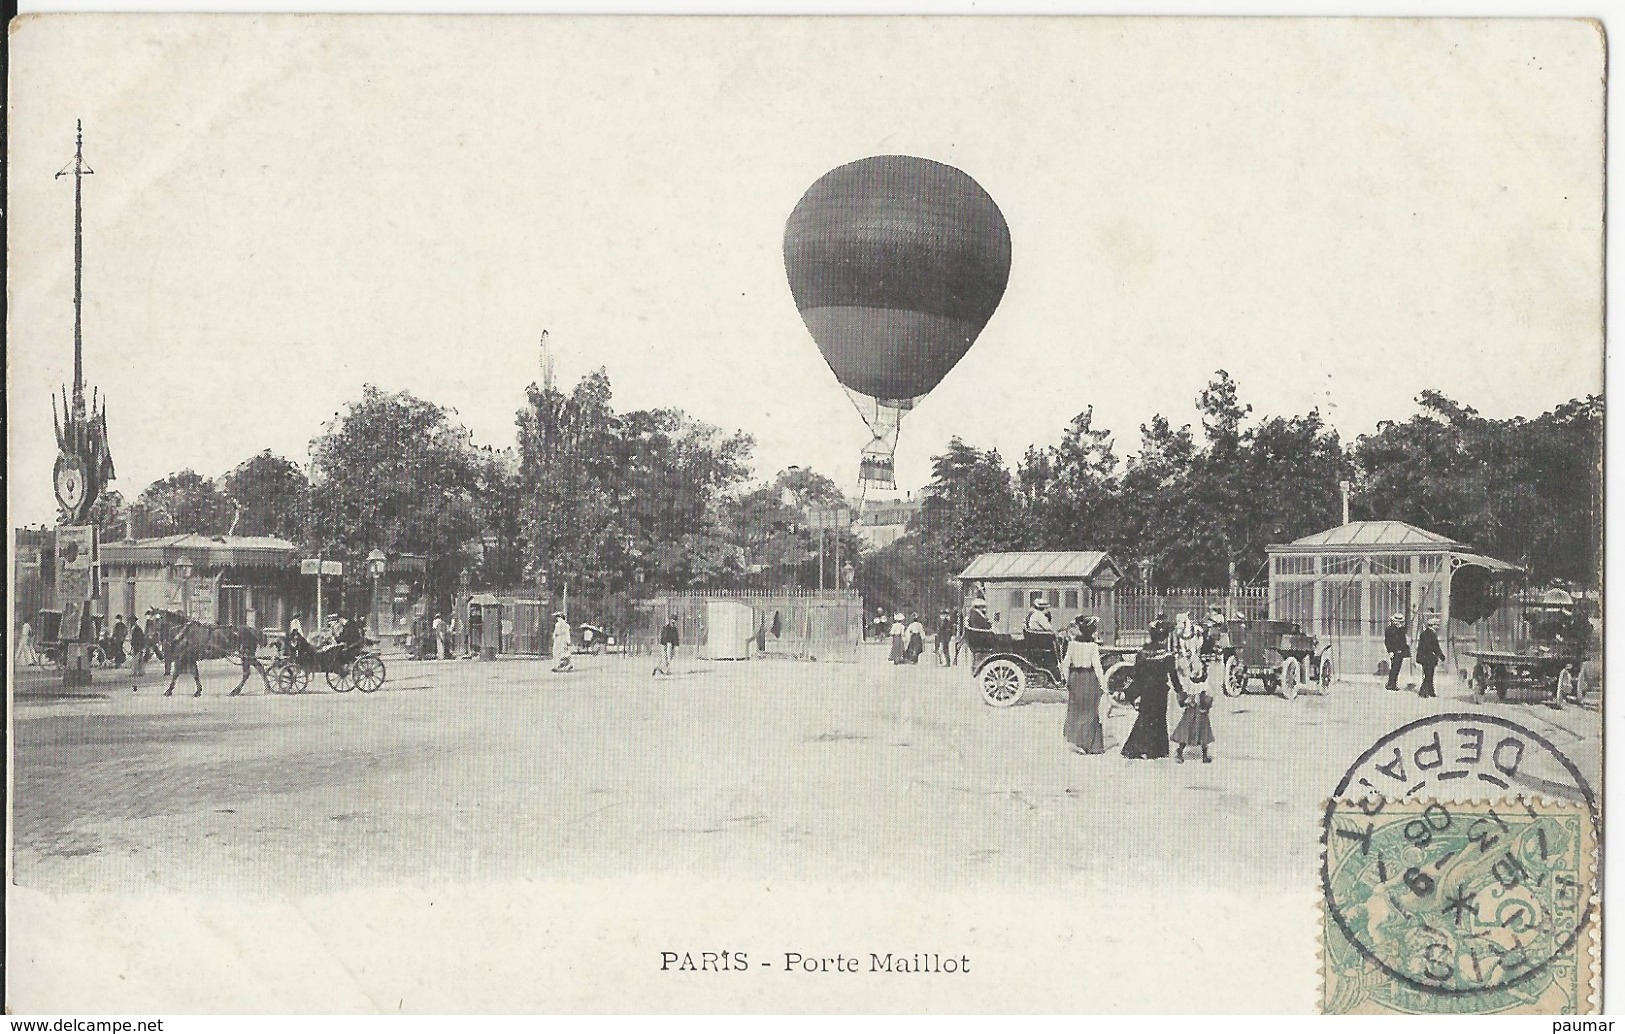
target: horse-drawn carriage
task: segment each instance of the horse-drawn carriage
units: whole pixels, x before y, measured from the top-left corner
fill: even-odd
[[[1277,692],[1286,699],[1293,700],[1304,685],[1311,682],[1319,684],[1322,694],[1328,690],[1333,677],[1333,665],[1328,646],[1323,646],[1316,637],[1306,634],[1297,623],[1266,619],[1251,621],[1231,621],[1220,625],[1201,654],[1201,665],[1190,677],[1200,683],[1216,665],[1222,677],[1221,688],[1226,696],[1240,696],[1256,681],[1268,694]]]
[[[306,691],[316,673],[324,675],[329,688],[337,692],[348,692],[354,689],[370,694],[383,686],[386,678],[386,669],[372,639],[349,643],[336,641],[319,647],[301,637],[289,637],[281,642],[276,656],[268,671],[269,682],[274,692],[296,694]]]
[[[965,642],[972,655],[972,672],[986,704],[996,707],[1008,707],[1017,703],[1028,688],[1064,689],[1067,683],[1061,670],[1064,647],[1062,638],[1052,633],[1027,632],[1019,636],[982,629],[966,628]],[[1130,648],[1101,646],[1102,664],[1107,670],[1107,691],[1120,702],[1129,702],[1130,664],[1123,662],[1135,652]]]

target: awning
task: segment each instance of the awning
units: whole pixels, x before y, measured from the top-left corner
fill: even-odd
[[[1522,572],[1523,568],[1517,565],[1479,554],[1462,552],[1451,552],[1452,568],[1467,566],[1476,566],[1485,568],[1493,572],[1501,573]]]

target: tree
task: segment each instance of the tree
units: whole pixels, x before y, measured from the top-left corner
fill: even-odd
[[[154,482],[143,491],[132,508],[139,534],[143,528],[146,536],[166,536],[184,534],[223,535],[230,530],[234,509],[214,481],[188,469]]]
[[[1072,418],[1058,445],[1042,450],[1030,448],[1016,472],[1024,507],[1032,514],[1038,539],[1049,548],[1064,550],[1105,549],[1115,544],[1118,531],[1115,512],[1119,491],[1117,473],[1118,463],[1109,431],[1094,428],[1092,407]]]
[[[983,451],[967,444],[957,437],[951,439],[945,452],[933,458],[933,479],[927,490],[917,522],[928,553],[937,560],[948,578],[954,576],[981,552],[1030,549],[1035,538],[1029,517],[1006,465],[996,449]]]
[[[295,463],[266,450],[240,464],[220,480],[224,495],[236,509],[234,534],[253,536],[275,536],[299,543],[303,541],[310,485],[304,473]]]
[[[1358,516],[1408,521],[1527,567],[1537,581],[1564,580],[1590,586],[1600,583],[1603,406],[1600,395],[1570,401],[1533,420],[1517,417],[1500,421],[1486,419],[1475,410],[1430,389],[1417,398],[1422,411],[1404,423],[1386,422],[1356,442],[1354,453],[1359,470],[1359,492],[1355,506]]]
[[[325,426],[322,434],[313,441],[313,475],[310,493],[309,547],[321,555],[346,561],[346,587],[363,595],[367,577],[365,558],[372,549],[421,554],[427,558],[426,585],[442,599],[453,594],[460,575],[477,557],[481,522],[476,494],[480,488],[480,464],[465,429],[452,422],[450,411],[404,392],[389,394],[366,384],[361,398]]]

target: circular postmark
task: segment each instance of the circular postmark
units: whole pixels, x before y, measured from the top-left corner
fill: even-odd
[[[1444,714],[1413,722],[1384,736],[1349,767],[1326,806],[1323,823],[1321,876],[1327,917],[1343,937],[1325,945],[1327,970],[1367,963],[1395,985],[1396,996],[1488,999],[1532,994],[1543,978],[1579,980],[1576,944],[1592,919],[1599,867],[1595,861],[1600,829],[1594,794],[1576,765],[1544,737],[1505,718],[1482,714]]]

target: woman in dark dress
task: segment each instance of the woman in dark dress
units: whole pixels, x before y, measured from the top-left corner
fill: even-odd
[[[1183,689],[1177,673],[1174,656],[1167,647],[1171,626],[1159,619],[1150,626],[1150,642],[1137,658],[1133,668],[1135,684],[1139,702],[1138,716],[1122,750],[1123,757],[1134,759],[1154,759],[1167,757],[1169,753],[1169,739],[1167,721],[1167,702],[1170,689],[1182,695]]]

